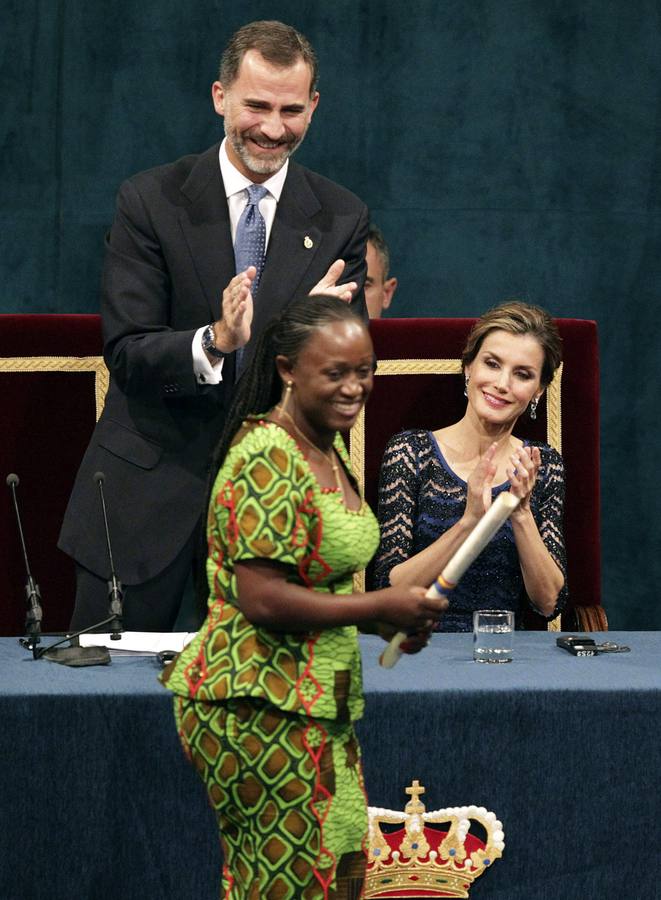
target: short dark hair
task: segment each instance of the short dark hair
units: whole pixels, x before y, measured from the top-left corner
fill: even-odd
[[[381,260],[383,269],[383,274],[384,280],[388,277],[390,265],[390,256],[389,249],[382,231],[371,222],[368,229],[367,242],[372,244]]]
[[[260,20],[245,25],[232,36],[223,53],[219,69],[219,79],[226,90],[237,78],[242,60],[246,52],[253,49],[259,52],[263,58],[273,65],[287,69],[301,59],[309,66],[311,74],[310,97],[315,94],[318,77],[318,63],[316,55],[308,39],[291,26],[275,20]]]
[[[562,360],[562,342],[557,326],[547,311],[537,306],[527,304],[519,300],[510,299],[481,315],[471,330],[462,355],[462,365],[463,369],[475,359],[486,336],[493,331],[502,330],[512,334],[533,336],[542,347],[544,358],[540,379],[542,387],[546,387],[552,380],[555,372]]]

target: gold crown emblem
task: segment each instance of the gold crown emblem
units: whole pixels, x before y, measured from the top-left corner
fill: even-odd
[[[482,807],[471,806],[442,809],[427,813],[420,797],[426,790],[415,779],[405,792],[411,797],[403,812],[369,807],[369,855],[367,868],[365,900],[402,896],[468,898],[470,886],[496,859],[501,857],[505,845],[502,824],[493,813]]]

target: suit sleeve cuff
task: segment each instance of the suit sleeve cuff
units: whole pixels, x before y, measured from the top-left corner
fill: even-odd
[[[219,384],[222,380],[222,372],[224,359],[219,359],[216,363],[211,363],[203,349],[201,341],[204,330],[206,326],[203,326],[196,331],[193,337],[192,346],[193,369],[198,384],[209,385]]]

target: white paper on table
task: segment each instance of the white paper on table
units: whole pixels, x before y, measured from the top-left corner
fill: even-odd
[[[120,633],[120,640],[112,640],[110,633],[89,633],[80,635],[79,640],[81,647],[98,646],[103,646],[116,653],[155,654],[165,651],[180,652],[198,633],[179,632],[175,633],[139,632],[124,631]]]

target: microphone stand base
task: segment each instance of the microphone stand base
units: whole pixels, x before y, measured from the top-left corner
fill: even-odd
[[[42,654],[42,658],[57,663],[73,667],[79,667],[97,665],[109,665],[111,662],[110,652],[104,647],[90,647],[71,646],[67,647],[58,647],[47,650]]]
[[[20,644],[31,651],[35,660],[43,658],[61,664],[76,667],[96,665],[108,665],[111,661],[110,653],[107,648],[99,646],[81,647],[78,641],[80,635],[94,631],[108,625],[116,624],[117,617],[113,615],[108,618],[87,628],[67,635],[61,640],[47,647],[38,647],[38,637],[34,635],[19,639]],[[68,640],[69,646],[65,647],[61,646]]]

